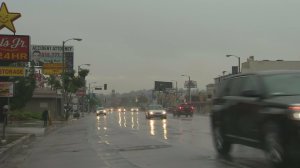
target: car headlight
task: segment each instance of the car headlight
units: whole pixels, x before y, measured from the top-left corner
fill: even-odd
[[[106,113],[106,110],[102,111],[105,113]]]
[[[152,111],[149,112],[151,115],[154,114]]]
[[[163,111],[162,114],[166,114],[166,111]]]

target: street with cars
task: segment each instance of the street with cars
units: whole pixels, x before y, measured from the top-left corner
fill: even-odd
[[[27,168],[50,167],[87,167],[91,168],[96,167],[129,168],[135,167],[138,168],[160,168],[164,167],[168,168],[191,167],[189,168],[208,167],[212,168],[251,167],[264,168],[269,167],[263,151],[253,148],[237,145],[233,149],[230,158],[221,157],[216,153],[214,148],[210,126],[210,120],[208,115],[194,115],[193,118],[189,117],[174,117],[169,112],[167,119],[156,118],[146,119],[145,112],[125,112],[111,111],[104,115],[98,116],[94,113],[89,114],[82,118],[71,120],[67,126],[61,128],[47,136],[38,139],[30,144],[28,149],[10,158],[8,168],[12,168],[15,166],[22,168]]]

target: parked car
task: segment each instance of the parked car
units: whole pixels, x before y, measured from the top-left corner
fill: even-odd
[[[193,116],[195,109],[193,105],[188,103],[182,103],[184,104],[179,104],[175,110],[174,109],[173,114],[174,118],[175,116],[180,117],[181,115],[185,115],[187,118],[188,116],[193,117]]]
[[[160,118],[166,119],[167,118],[167,114],[166,112],[161,105],[156,104],[152,104],[148,106],[145,113],[146,117],[146,119],[150,119],[155,117]]]
[[[98,107],[96,111],[96,114],[97,116],[102,115],[106,115],[107,113],[107,111],[103,108],[105,107]]]
[[[263,149],[266,153],[268,159],[273,166],[277,168],[281,168],[286,167],[286,164],[294,160],[299,159],[300,149],[300,71],[273,71],[269,72],[261,72],[245,74],[240,74],[225,78],[221,83],[221,88],[213,102],[211,117],[211,121],[214,144],[217,152],[221,155],[225,155],[229,154],[233,144],[241,144],[257,148]]]

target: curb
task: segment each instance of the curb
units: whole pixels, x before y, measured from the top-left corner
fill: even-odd
[[[33,134],[28,134],[26,135],[25,135],[19,139],[1,148],[0,149],[0,164],[5,162],[6,157],[7,158],[18,151],[23,147],[23,145],[28,143],[32,141],[35,137],[35,135]]]

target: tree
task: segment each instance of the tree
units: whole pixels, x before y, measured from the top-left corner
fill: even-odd
[[[57,78],[57,77],[53,75],[49,75],[51,76],[48,78],[48,85],[50,85],[51,89],[52,90],[56,90],[61,88],[62,87],[60,82]]]
[[[85,80],[82,80],[88,75],[89,71],[84,69],[80,71],[79,76],[75,76],[75,70],[66,72],[62,75],[62,88],[65,94],[65,96],[66,104],[69,105],[71,101],[72,98],[72,94],[76,93],[76,91],[80,88],[84,87],[85,85]]]

